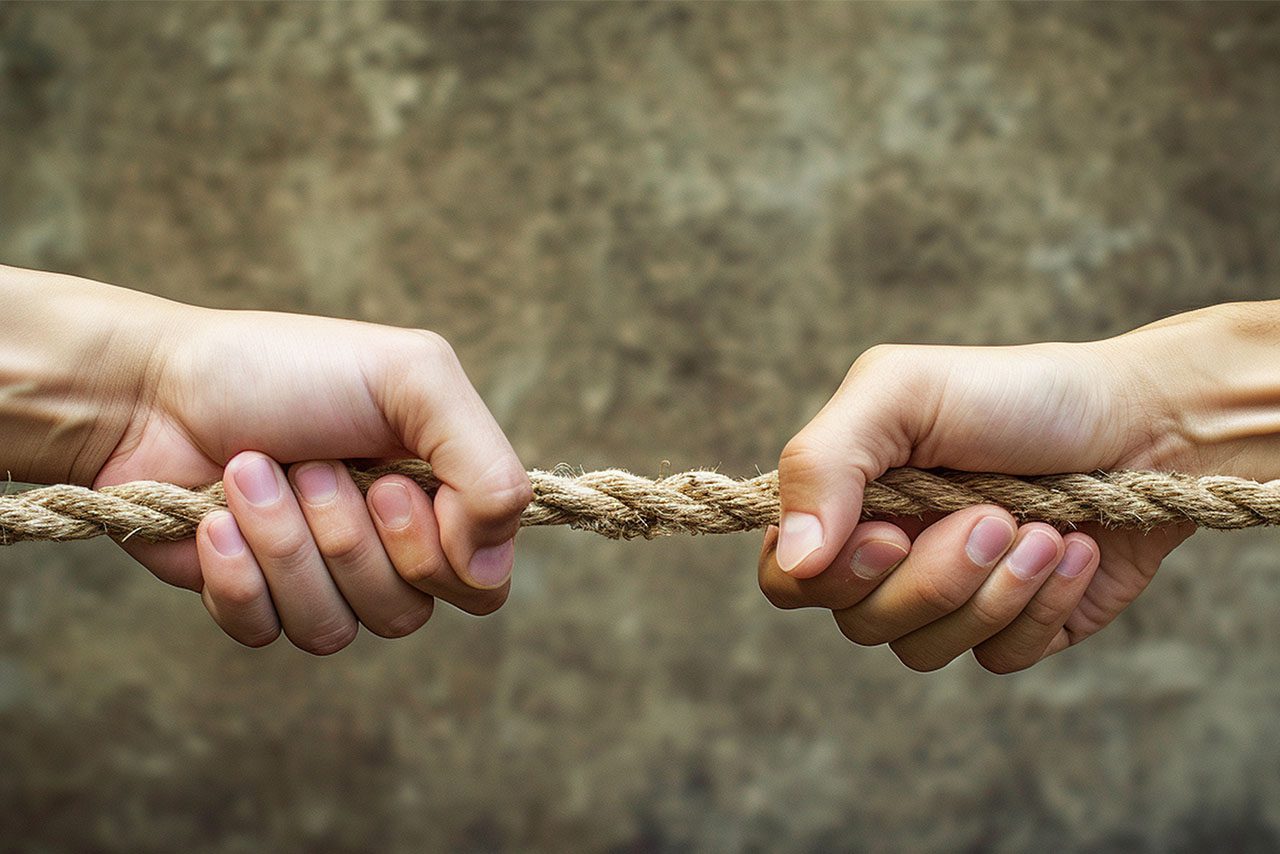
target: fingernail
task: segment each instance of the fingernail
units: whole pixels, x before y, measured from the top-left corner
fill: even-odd
[[[801,512],[790,512],[782,516],[776,558],[780,568],[785,572],[790,572],[812,553],[822,546],[824,534],[821,522],[815,515]]]
[[[335,497],[337,492],[337,478],[335,470],[331,464],[323,462],[307,463],[294,472],[294,481],[304,500],[312,504],[320,504],[325,503]]]
[[[267,459],[254,456],[234,471],[234,480],[240,491],[249,502],[255,505],[266,505],[279,498],[279,484],[273,466]]]
[[[1033,579],[1049,566],[1058,555],[1058,545],[1054,537],[1042,530],[1031,531],[1021,539],[1006,561],[1009,570],[1017,577],[1023,580]]]
[[[861,545],[854,553],[851,562],[852,572],[858,577],[869,580],[878,578],[906,557],[908,552],[898,544],[886,541],[874,540]]]
[[[246,544],[232,515],[227,512],[219,512],[212,515],[207,528],[210,541],[216,551],[224,557],[233,557],[242,553],[246,549]]]
[[[474,583],[485,588],[496,588],[505,583],[512,573],[514,562],[514,538],[500,545],[477,549],[470,562],[468,572]]]
[[[992,516],[983,518],[973,529],[966,545],[966,552],[971,561],[979,566],[990,567],[1000,558],[1012,543],[1015,533],[1013,526],[1003,518]]]
[[[1068,542],[1063,558],[1056,568],[1055,573],[1070,578],[1076,577],[1084,571],[1093,558],[1093,550],[1081,542],[1073,540]]]
[[[370,500],[374,511],[383,526],[390,529],[398,529],[408,524],[411,518],[412,510],[411,498],[406,487],[399,482],[379,484],[370,494]]]

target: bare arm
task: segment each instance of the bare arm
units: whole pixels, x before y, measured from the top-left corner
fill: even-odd
[[[89,484],[121,438],[144,391],[148,365],[165,328],[174,319],[176,306],[162,299],[70,276],[0,266],[0,305],[6,306],[4,329],[0,341],[0,466],[18,480],[43,483],[66,482]]]

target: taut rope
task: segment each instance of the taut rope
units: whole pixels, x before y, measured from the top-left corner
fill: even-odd
[[[1188,521],[1205,528],[1233,529],[1280,524],[1280,481],[1263,483],[1225,476],[1202,477],[1142,471],[1016,477],[1008,475],[900,468],[891,470],[866,488],[863,512],[870,516],[912,516],[987,503],[1003,506],[1020,519],[1044,521],[1064,528],[1091,521],[1110,527],[1143,530]],[[522,526],[567,525],[615,538],[653,537],[678,533],[728,533],[761,528],[777,521],[779,509],[776,471],[740,481],[712,471],[688,471],[653,480],[614,469],[586,473],[530,471],[535,498],[520,518]],[[192,536],[202,516],[226,505],[221,483],[193,490],[169,484],[143,481],[95,489],[66,485],[43,487],[0,496],[0,545],[27,540],[67,540],[109,535],[171,542]],[[429,492],[439,485],[426,462],[406,461],[377,469],[351,471],[363,492],[380,476],[394,472],[407,475]]]

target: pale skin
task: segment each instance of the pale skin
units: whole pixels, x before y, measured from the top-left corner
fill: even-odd
[[[283,633],[299,648],[315,654],[334,653],[354,640],[360,624],[385,638],[408,635],[429,620],[436,598],[478,615],[501,607],[509,590],[519,515],[532,496],[525,470],[446,343],[433,333],[297,315],[215,311],[187,306],[76,278],[0,267],[0,299],[12,309],[0,347],[0,435],[7,437],[0,464],[16,480],[104,485],[144,479],[195,485],[223,479],[230,510],[205,517],[194,540],[170,544],[123,541],[122,547],[163,581],[198,592],[213,619],[231,638],[260,647]],[[444,484],[432,499],[399,475],[383,477],[362,497],[339,459],[391,460],[413,456],[430,461]]]
[[[896,346],[875,347],[856,362],[832,400],[785,448],[780,461],[781,525],[767,531],[759,564],[760,588],[778,608],[830,608],[843,635],[861,645],[888,644],[903,663],[918,671],[936,670],[970,650],[983,667],[1002,673],[1023,669],[1088,637],[1109,623],[1143,591],[1166,556],[1194,530],[1180,525],[1146,534],[1088,526],[1064,533],[1041,523],[1019,524],[1000,507],[980,506],[929,519],[859,520],[863,486],[891,467],[904,465],[1027,474],[1130,468],[1225,474],[1269,481],[1280,476],[1280,301],[1219,306],[1178,316],[1102,342],[976,348]]]
[[[0,346],[0,468],[17,481],[103,485],[146,479],[195,486],[222,478],[230,507],[203,520],[194,540],[158,546],[128,539],[121,546],[163,581],[197,591],[216,624],[240,643],[261,647],[284,633],[300,649],[324,655],[349,645],[361,625],[384,638],[408,635],[426,623],[438,598],[475,615],[501,607],[509,590],[520,513],[532,498],[525,470],[444,340],[430,332],[295,315],[200,309],[69,276],[0,267],[0,299],[9,309]],[[1144,589],[1166,555],[1192,532],[1187,526],[1141,534],[1088,528],[1064,533],[1039,523],[1021,525],[997,507],[973,507],[940,518],[859,521],[863,485],[894,465],[936,466],[1026,474],[1132,467],[1229,474],[1264,480],[1280,477],[1280,387],[1274,366],[1280,351],[1280,302],[1223,306],[1178,316],[1107,341],[1000,348],[879,346],[858,359],[833,399],[785,448],[780,463],[782,526],[767,531],[758,571],[763,592],[779,608],[828,608],[850,641],[887,645],[916,670],[935,670],[968,651],[997,673],[1023,669],[1103,628]],[[430,461],[444,484],[432,498],[398,475],[386,476],[361,497],[341,461],[412,458]]]

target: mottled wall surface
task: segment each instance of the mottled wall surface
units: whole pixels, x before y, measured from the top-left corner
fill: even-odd
[[[267,5],[260,4],[0,5],[0,260],[68,271],[200,304],[296,310],[432,328],[446,334],[527,464],[621,465],[643,473],[706,464],[740,475],[773,466],[783,442],[823,403],[858,352],[879,341],[996,343],[1100,337],[1191,306],[1277,294],[1280,263],[1280,5]],[[906,671],[888,651],[847,645],[825,613],[775,613],[755,590],[755,536],[616,543],[563,530],[525,531],[510,604],[483,621],[441,607],[426,631],[396,643],[366,636],[335,658],[315,660],[283,644],[252,652],[219,635],[193,595],[164,587],[105,542],[10,547],[0,558],[0,847],[35,850],[781,850],[1191,850],[1280,844],[1280,534],[1199,535],[1172,558],[1142,600],[1098,638],[1020,676],[992,677],[968,659],[927,677]]]

